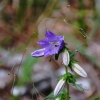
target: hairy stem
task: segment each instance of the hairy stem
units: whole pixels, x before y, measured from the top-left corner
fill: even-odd
[[[70,100],[70,96],[69,89],[69,84],[70,83],[66,82],[67,93],[67,97],[66,100]],[[65,67],[66,71],[66,75],[68,73],[68,69],[66,65]]]

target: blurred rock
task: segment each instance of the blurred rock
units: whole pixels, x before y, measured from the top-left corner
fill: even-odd
[[[74,94],[76,93],[70,95],[71,99],[72,100],[85,100],[85,98],[84,94],[80,93],[78,93]]]
[[[95,61],[96,59],[98,60],[96,61],[100,61],[100,43],[98,42],[91,42],[91,43],[88,49],[87,48],[87,52],[91,55],[92,55],[96,58]],[[98,62],[98,63],[99,63],[100,62]]]
[[[37,90],[40,92],[47,94],[47,95],[51,92],[52,88],[51,83],[53,77],[54,79],[54,72],[53,74],[52,63],[51,65],[48,61],[44,63],[44,60],[40,61],[42,62],[38,62],[36,65],[35,63],[33,71],[32,79]],[[32,94],[35,94],[36,93],[36,89],[35,91],[34,86],[32,90],[30,90]]]
[[[21,54],[14,54],[12,55],[9,51],[3,50],[1,48],[0,53],[0,61],[1,65],[6,65],[6,66],[11,68],[11,66],[12,68],[15,64],[16,66],[20,64],[23,56],[23,54],[19,53]],[[25,57],[24,58],[25,60]]]
[[[86,97],[87,97],[91,96],[94,92],[95,91],[95,87],[93,86],[91,81],[90,78],[78,78],[76,83],[81,85],[85,90],[84,93]]]
[[[12,56],[10,55],[8,56],[8,60],[7,64],[8,66],[12,66],[16,65],[16,66],[20,64],[22,60],[23,54],[17,54],[13,55]],[[25,57],[24,58],[25,60]]]
[[[13,80],[13,78],[12,74],[8,75],[9,72],[7,70],[1,69],[0,70],[0,89],[3,89],[10,84],[11,84],[12,80]]]
[[[14,86],[13,90],[11,91],[14,96],[17,96],[25,94],[26,90],[26,87],[22,86],[23,87]]]

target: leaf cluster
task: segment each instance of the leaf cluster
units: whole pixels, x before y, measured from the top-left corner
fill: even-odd
[[[63,90],[60,92],[61,93],[56,96],[54,96],[54,92],[51,92],[48,96],[43,99],[44,100],[50,99],[54,99],[57,98],[55,99],[59,98],[59,100],[65,100],[66,96],[67,96],[67,92],[64,90]]]

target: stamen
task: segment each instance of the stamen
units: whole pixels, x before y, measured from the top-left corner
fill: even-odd
[[[58,47],[60,45],[55,45],[55,47]]]

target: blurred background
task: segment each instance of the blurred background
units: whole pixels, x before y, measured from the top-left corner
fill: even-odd
[[[31,57],[31,52],[37,49],[42,48],[36,43],[41,39],[45,38],[45,33],[47,29],[53,32],[58,35],[64,35],[68,48],[73,51],[78,49],[78,53],[75,57],[79,62],[79,63],[88,74],[88,78],[83,78],[74,73],[77,78],[77,83],[81,84],[87,91],[81,92],[70,86],[71,100],[99,100],[100,92],[100,0],[0,0],[0,100],[43,100],[43,98],[53,91],[57,83],[57,80],[59,76],[65,73],[64,67],[62,65],[62,60],[60,56],[58,60],[59,61],[55,61],[53,57],[50,61],[50,57],[46,57],[36,58]]]

